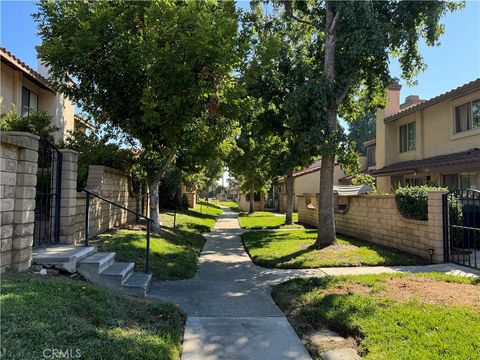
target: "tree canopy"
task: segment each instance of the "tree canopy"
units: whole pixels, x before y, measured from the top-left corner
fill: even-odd
[[[59,90],[71,98],[100,122],[113,124],[141,143],[151,190],[151,210],[158,230],[158,185],[170,164],[178,157],[202,157],[210,149],[223,141],[236,126],[231,114],[235,102],[230,97],[234,92],[235,79],[234,75],[243,49],[238,30],[238,14],[233,1],[117,1],[113,2],[55,1],[41,0],[36,18],[42,42],[38,49],[40,57],[50,69],[52,81]]]

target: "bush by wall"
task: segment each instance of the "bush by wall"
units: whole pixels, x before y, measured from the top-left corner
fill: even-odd
[[[365,185],[370,186],[371,189],[370,194],[375,194],[377,193],[376,186],[376,181],[374,177],[368,174],[358,174],[352,178],[351,183],[353,185]]]
[[[419,186],[398,188],[395,192],[396,205],[401,215],[409,219],[422,220],[428,220],[428,191],[441,190],[442,188],[428,186]]]

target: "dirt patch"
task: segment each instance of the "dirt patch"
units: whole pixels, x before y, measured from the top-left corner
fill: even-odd
[[[382,297],[393,299],[400,302],[408,301],[413,299],[417,299],[424,303],[457,306],[467,306],[480,311],[480,286],[468,284],[454,283],[447,282],[426,278],[393,277],[385,282],[385,287],[378,295]]]

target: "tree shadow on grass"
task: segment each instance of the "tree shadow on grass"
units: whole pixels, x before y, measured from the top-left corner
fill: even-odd
[[[170,304],[127,298],[83,281],[62,277],[41,277],[26,272],[12,275],[6,274],[2,275],[2,309],[5,314],[2,318],[2,347],[6,354],[12,354],[12,358],[25,359],[41,358],[43,350],[53,344],[56,348],[64,350],[69,349],[80,349],[81,357],[90,359],[120,357],[124,359],[169,359],[179,357],[181,349],[181,337],[185,319],[176,306]]]

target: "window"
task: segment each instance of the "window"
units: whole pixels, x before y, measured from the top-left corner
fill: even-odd
[[[457,173],[453,174],[447,174],[443,175],[443,186],[448,187],[449,190],[466,189],[479,189],[480,185],[480,173]]]
[[[376,164],[375,153],[376,148],[375,146],[371,146],[367,148],[367,166],[373,166]]]
[[[416,122],[411,122],[411,123],[401,126],[400,127],[400,152],[407,152],[405,151],[415,150],[416,146]]]
[[[447,187],[450,190],[455,190],[459,188],[458,183],[458,174],[446,174],[444,175],[443,176],[443,186]]]
[[[425,183],[424,179],[416,178],[406,178],[405,181],[405,186],[407,186],[411,187],[416,186],[425,185]]]
[[[456,107],[455,110],[455,127],[456,133],[465,131],[470,130],[476,128],[480,128],[480,100],[476,100]]]
[[[28,89],[24,87],[22,89],[22,108],[21,115],[24,116],[29,114],[31,110],[33,110],[37,111],[38,109],[38,99],[37,94],[36,94],[32,92]]]

